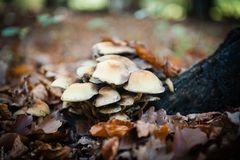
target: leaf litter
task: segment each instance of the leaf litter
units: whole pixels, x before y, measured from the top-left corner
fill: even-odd
[[[239,108],[234,111],[225,113],[213,112],[195,114],[191,114],[184,116],[180,114],[173,115],[169,115],[162,109],[155,111],[154,107],[150,107],[144,112],[133,117],[126,113],[134,113],[131,107],[125,106],[129,111],[123,114],[122,109],[118,114],[129,118],[110,119],[109,121],[104,114],[102,119],[89,119],[89,117],[68,112],[68,108],[72,108],[83,107],[87,104],[81,104],[73,102],[69,103],[67,108],[62,108],[63,104],[60,98],[63,90],[50,86],[52,81],[62,75],[60,71],[64,71],[64,76],[75,77],[72,75],[73,67],[77,68],[79,63],[65,64],[48,66],[43,64],[40,68],[33,65],[19,65],[11,69],[11,74],[20,76],[17,82],[11,81],[0,87],[0,145],[4,150],[3,158],[6,159],[110,159],[138,159],[142,160],[149,159],[235,159],[234,155],[238,155],[235,150],[239,147]],[[171,81],[166,79],[179,73],[180,69],[170,62],[166,60],[157,60],[148,49],[141,45],[128,42],[110,39],[105,39],[117,45],[125,45],[136,49],[140,57],[144,59],[152,65],[158,67],[162,71],[169,89],[174,91]],[[229,151],[229,154],[225,154],[224,150]],[[115,85],[110,87],[118,89]],[[91,99],[89,103],[94,103]]]

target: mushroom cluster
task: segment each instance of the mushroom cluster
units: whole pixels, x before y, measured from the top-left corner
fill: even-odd
[[[92,49],[92,53],[95,59],[83,61],[76,70],[77,79],[74,82],[67,77],[60,77],[53,81],[51,86],[61,88],[63,92],[61,99],[63,102],[63,108],[75,114],[82,115],[93,118],[105,119],[116,119],[127,120],[135,115],[145,107],[151,101],[159,100],[159,96],[154,96],[165,91],[165,89],[160,79],[151,71],[154,68],[148,63],[138,57],[134,48],[123,42],[119,44],[115,44],[112,42],[101,42],[94,45]]]

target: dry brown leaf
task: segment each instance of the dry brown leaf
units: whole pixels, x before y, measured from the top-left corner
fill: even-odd
[[[35,116],[39,117],[48,115],[50,112],[50,110],[47,104],[41,100],[37,99],[38,100],[34,100],[36,101],[34,102],[32,107],[28,108],[27,113],[32,115]]]
[[[145,60],[156,68],[159,69],[163,67],[164,63],[163,63],[157,58],[156,57],[153,53],[144,46],[143,45],[137,44],[136,43],[131,46],[134,48],[135,48],[137,55],[141,58]]]
[[[194,129],[190,128],[183,128],[182,130],[178,128],[176,128],[176,131],[174,137],[173,145],[173,149],[175,156],[176,157],[178,158],[183,156],[193,147],[200,144],[204,144],[206,143],[208,139],[206,133],[202,132],[199,128]]]
[[[14,123],[13,130],[14,132],[24,135],[26,135],[30,133],[30,129],[28,127],[32,124],[33,120],[33,118],[30,114],[30,116],[25,115],[21,114],[23,115],[18,115],[16,118],[15,125]]]
[[[13,73],[17,75],[29,74],[33,72],[34,70],[34,65],[30,64],[20,64],[22,65],[15,66],[12,70]]]
[[[35,130],[41,129],[45,132],[44,133],[48,134],[57,132],[59,127],[61,127],[62,123],[60,120],[56,120],[53,116],[49,115],[50,116],[44,117],[42,120],[41,117],[38,123],[35,128]]]
[[[60,144],[58,143],[54,149],[50,144],[49,144],[38,141],[39,142],[35,142],[37,143],[39,147],[33,151],[33,155],[37,156],[34,158],[41,159],[47,159],[51,160],[55,159],[62,160],[68,159],[68,157],[71,151],[71,148],[67,146],[64,146],[64,147]]]
[[[136,124],[137,134],[139,138],[144,137],[146,137],[151,133],[157,128],[157,126],[153,124],[144,122],[139,120]]]
[[[119,139],[117,137],[113,137],[109,139],[108,139],[103,142],[103,147],[102,145],[101,151],[102,155],[105,160],[113,160],[117,154],[119,145]]]
[[[28,150],[28,147],[27,147],[23,144],[19,135],[15,138],[11,151],[10,150],[10,155],[12,158],[16,158],[22,155],[22,154]]]
[[[39,84],[33,88],[31,92],[31,93],[33,97],[33,99],[39,99],[45,101],[48,97],[48,93],[44,85],[43,84]]]
[[[0,119],[4,120],[8,120],[11,119],[12,115],[8,108],[8,105],[4,104],[0,104]]]
[[[173,155],[172,152],[168,153],[167,151],[166,144],[162,143],[157,139],[153,136],[151,136],[145,145],[141,145],[136,148],[133,149],[133,153],[135,154],[137,160],[171,160],[173,159]]]
[[[106,122],[102,122],[98,123],[91,127],[90,131],[91,135],[99,137],[114,137],[112,136],[120,137],[124,136],[127,133],[133,128],[133,123],[129,122],[130,121],[126,121],[114,119]]]
[[[162,125],[157,129],[153,131],[155,132],[153,132],[155,137],[161,140],[161,142],[165,142],[165,140],[170,131],[170,127],[169,129],[168,125],[164,124],[166,125]]]

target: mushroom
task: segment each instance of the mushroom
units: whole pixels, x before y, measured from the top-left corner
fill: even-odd
[[[121,100],[117,103],[121,106],[130,106],[134,104],[134,97],[130,95],[122,95],[121,98]]]
[[[99,107],[114,103],[120,100],[121,98],[118,92],[110,87],[104,87],[99,90],[99,94],[96,99],[95,104],[96,107]]]
[[[108,114],[117,113],[121,111],[122,110],[120,106],[106,106],[108,107],[104,107],[99,110],[100,113],[104,114]]]
[[[32,107],[28,108],[26,112],[29,114],[31,114],[31,115],[39,117],[48,115],[50,112],[49,106],[43,101],[38,99],[33,103]]]
[[[131,73],[135,71],[139,70],[139,69],[135,63],[131,60],[129,58],[117,55],[106,55],[101,57],[100,57],[96,59],[96,61],[101,62],[105,61],[106,60],[113,59],[111,60],[116,60],[123,63],[127,68],[129,71]]]
[[[111,59],[104,61],[97,64],[96,68],[92,76],[93,77],[98,79],[101,81],[106,82],[110,84],[120,85],[126,82],[127,82],[128,79],[130,74],[128,70],[123,63],[120,62],[116,60],[112,60]]]
[[[80,79],[86,76],[87,77],[89,77],[93,74],[94,70],[95,67],[93,66],[81,66],[77,68],[76,72],[78,76],[79,79],[80,77]]]
[[[135,49],[125,45],[117,45],[111,42],[101,42],[96,44],[92,47],[92,51],[93,55],[98,57],[98,56],[102,55],[117,54],[135,54]]]
[[[52,82],[50,86],[53,87],[61,88],[62,89],[66,89],[73,81],[73,79],[66,77],[60,77],[58,78]]]
[[[112,117],[111,115],[109,119],[111,120],[114,119],[123,120],[127,120],[127,121],[131,119],[124,113],[115,113],[117,114],[113,114]]]
[[[71,85],[63,92],[61,99],[62,101],[73,102],[78,102],[88,100],[92,97],[98,93],[97,88],[94,84],[90,83],[75,83]]]
[[[152,72],[144,70],[139,70],[132,73],[131,74],[129,78],[128,84],[124,86],[124,89],[131,92],[140,93],[157,94],[161,93],[165,91],[165,89],[162,84],[162,82],[158,79],[159,78],[152,73]]]

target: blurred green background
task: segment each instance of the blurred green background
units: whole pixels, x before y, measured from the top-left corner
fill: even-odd
[[[104,11],[114,13],[119,13],[130,12],[134,14],[137,18],[143,18],[148,16],[156,18],[160,18],[176,20],[183,20],[189,16],[195,16],[199,18],[209,18],[216,21],[220,21],[226,19],[240,19],[240,0],[0,0],[0,11],[3,12],[10,7],[20,10],[22,12],[34,12],[36,13],[41,11],[44,9],[50,9],[61,7],[65,7],[71,10],[76,11]]]

